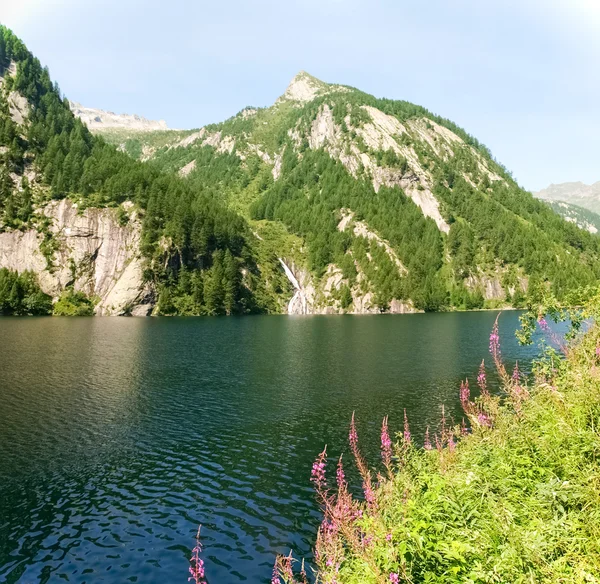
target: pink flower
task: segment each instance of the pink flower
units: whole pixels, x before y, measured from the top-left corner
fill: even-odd
[[[388,542],[392,540],[392,535],[393,534],[389,533],[386,535],[386,539]]]
[[[429,427],[427,427],[426,430],[424,441],[424,449],[430,451],[428,450],[432,450],[432,445],[430,439],[429,431]]]
[[[363,489],[365,497],[365,499],[370,507],[374,507],[373,506],[375,502],[375,495],[372,489],[371,485],[369,481],[365,481],[363,485]]]
[[[483,396],[487,394],[487,382],[485,368],[485,364],[483,360],[482,360],[477,378],[477,382]]]
[[[201,551],[200,534],[201,525],[199,527],[196,536],[196,545],[192,551],[192,556],[190,560],[189,573],[191,574],[187,581],[192,581],[196,584],[207,584],[204,580],[205,575],[204,564],[203,560],[199,556]]]
[[[448,439],[448,448],[450,452],[454,452],[456,445],[453,434],[451,434]]]
[[[349,441],[352,452],[356,455],[358,451],[358,438],[355,423],[354,411],[352,414],[350,429],[349,434]]]
[[[389,577],[390,581],[391,584],[399,584],[399,574],[395,573],[390,573]]]
[[[477,418],[477,420],[480,426],[485,427],[489,427],[491,426],[491,422],[489,416],[484,412],[479,412]]]
[[[493,327],[492,332],[490,335],[490,344],[489,346],[490,352],[494,357],[495,360],[497,354],[499,357],[500,351],[500,341],[497,322],[496,320]]]
[[[313,482],[318,493],[322,494],[326,485],[326,478],[325,474],[326,464],[326,445],[322,452],[321,452],[313,464],[311,475],[311,482]]]
[[[512,376],[513,381],[517,384],[519,384],[520,380],[520,371],[518,366],[518,362],[516,362],[515,365]]]
[[[388,426],[388,418],[389,417],[385,416],[382,423],[381,436],[381,448],[383,461],[388,470],[391,465],[392,449],[392,442],[389,435]]]
[[[342,460],[342,456],[340,456],[337,467],[336,476],[338,488],[341,491],[346,491],[347,483],[345,479],[345,474],[343,468]]]
[[[460,398],[461,404],[466,413],[469,408],[470,394],[470,390],[468,380],[465,380],[463,383],[461,380],[460,393]]]
[[[500,347],[500,341],[498,323],[499,314],[495,321],[490,338],[490,352],[491,354],[498,373],[505,384],[509,383],[510,379],[502,362]]]
[[[278,557],[275,562],[275,563],[272,574],[271,584],[280,584],[279,572],[278,565]]]

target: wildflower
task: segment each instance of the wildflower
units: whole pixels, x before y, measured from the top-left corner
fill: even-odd
[[[461,381],[460,390],[460,398],[461,404],[466,413],[468,413],[470,398],[470,390],[468,380],[463,381],[465,382]]]
[[[343,469],[342,458],[341,454],[337,465],[336,478],[339,491],[345,491],[347,487],[347,483],[345,479],[345,474]]]
[[[428,450],[432,450],[432,445],[430,439],[429,431],[429,427],[427,427],[426,430],[424,441],[424,449],[430,451]]]
[[[477,378],[477,383],[481,391],[481,394],[485,396],[488,394],[487,383],[484,360],[482,360]]]
[[[461,424],[461,435],[464,436],[468,435],[468,428],[464,419],[463,417]]]
[[[325,474],[326,464],[326,445],[322,452],[321,452],[313,464],[311,475],[311,482],[313,482],[316,490],[319,494],[323,494],[324,490],[326,486],[326,478]]]
[[[392,449],[391,451],[392,443],[389,435],[388,426],[388,418],[389,417],[385,416],[382,423],[381,436],[381,448],[383,461],[387,469],[389,470],[391,465]]]
[[[390,573],[389,577],[390,581],[391,584],[399,584],[399,574],[397,573]]]
[[[354,411],[352,414],[350,429],[349,434],[349,441],[352,452],[356,455],[356,453],[358,450],[358,438],[355,423]]]
[[[364,481],[363,487],[365,498],[370,507],[373,507],[375,502],[375,495],[372,488],[370,481]]]
[[[196,545],[192,551],[192,556],[190,560],[191,564],[189,568],[190,576],[187,581],[192,581],[196,584],[207,584],[204,580],[205,575],[204,564],[203,560],[199,556],[201,551],[200,534],[201,525],[199,527],[196,536]]]
[[[491,421],[489,417],[485,412],[481,411],[480,411],[477,416],[477,420],[479,425],[483,427],[490,427],[491,425]]]
[[[405,444],[408,445],[411,443],[411,435],[407,416],[406,409],[404,409],[404,430],[403,435]]]
[[[392,534],[390,533],[389,532],[386,536],[386,541],[388,541],[388,542],[392,540]]]
[[[454,452],[456,445],[456,443],[454,439],[454,435],[452,434],[451,433],[448,439],[448,448],[450,452]]]
[[[276,560],[273,569],[272,575],[271,584],[280,584],[279,571],[278,565],[279,563],[279,558],[276,558]]]
[[[365,498],[370,507],[374,506],[375,498],[372,489],[371,480],[371,474],[366,463],[361,454],[358,447],[358,438],[356,430],[354,414],[352,414],[349,437],[350,446],[355,459],[356,464],[363,481],[363,491],[365,495]]]
[[[512,380],[517,384],[519,384],[520,380],[520,371],[518,366],[518,362],[515,362],[515,365],[512,376]]]
[[[500,347],[500,341],[498,323],[499,314],[494,323],[490,337],[490,352],[497,370],[504,383],[508,384],[510,380],[502,361]]]
[[[292,565],[293,558],[292,557],[292,553],[290,550],[289,556],[278,557],[279,569],[280,573],[286,583],[287,584],[292,584],[295,582]]]
[[[597,359],[600,359],[600,346],[597,346],[595,350],[595,354]]]
[[[546,332],[550,332],[550,328],[545,318],[544,319],[543,317],[538,319],[538,324],[543,331]]]
[[[490,352],[495,360],[500,357],[500,341],[498,327],[498,320],[497,318],[494,324],[492,331],[490,335],[490,343],[489,348]]]
[[[300,574],[301,580],[302,578],[301,584],[308,584],[308,579],[304,563],[304,558],[302,561]]]

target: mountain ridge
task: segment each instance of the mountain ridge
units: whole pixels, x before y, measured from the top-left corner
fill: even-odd
[[[69,100],[69,105],[72,112],[85,123],[90,130],[95,131],[102,131],[106,129],[113,129],[117,128],[138,131],[147,131],[168,130],[173,129],[168,127],[164,120],[149,120],[142,116],[135,114],[116,114],[110,111],[83,106],[80,103]]]
[[[580,181],[575,182],[571,182],[552,184],[538,192],[533,193],[536,197],[547,200],[556,201],[561,201],[579,206],[589,210],[595,213],[600,213],[600,181],[588,185]]]
[[[344,313],[399,312],[520,306],[526,293],[549,286],[559,297],[600,277],[600,246],[598,239],[557,216],[550,208],[523,190],[482,144],[452,122],[410,102],[377,98],[350,87],[325,83],[304,72],[298,73],[271,107],[245,108],[226,121],[190,131],[117,129],[91,134],[50,81],[49,74],[9,30],[0,27],[0,72],[4,73],[0,98],[0,232],[38,230],[38,252],[46,257],[48,270],[57,270],[59,261],[70,263],[78,277],[64,284],[65,289],[94,295],[96,258],[59,254],[66,240],[59,238],[47,210],[54,200],[67,198],[76,209],[98,208],[118,222],[137,221],[140,241],[133,254],[141,267],[129,298],[111,313],[131,313],[136,302],[150,300],[152,314],[226,314],[252,312]],[[95,225],[90,236],[100,236]]]

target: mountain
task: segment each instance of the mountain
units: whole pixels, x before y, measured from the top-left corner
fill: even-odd
[[[582,207],[559,200],[546,200],[552,209],[567,221],[574,223],[579,227],[595,234],[600,230],[600,215]]]
[[[86,125],[73,115],[69,103],[51,81],[49,73],[10,30],[0,25],[0,268],[35,272],[41,290],[58,300],[57,304],[75,313],[91,304],[97,314],[144,314],[155,307],[156,296],[160,293],[164,311],[187,312],[182,300],[169,305],[169,292],[186,282],[195,295],[188,300],[207,314],[238,313],[269,310],[261,291],[264,287],[247,241],[253,238],[244,220],[219,201],[175,176],[166,175],[154,167],[136,161],[90,133]],[[193,244],[183,249],[183,242],[193,236]],[[17,285],[8,299],[21,295]],[[16,297],[10,306],[21,306]]]
[[[158,121],[148,120],[142,116],[126,114],[116,114],[112,112],[91,108],[85,107],[76,102],[69,101],[69,105],[72,112],[85,123],[90,130],[99,132],[112,129],[121,129],[144,132],[147,131],[153,131],[168,130],[166,122],[162,120]]]
[[[544,200],[555,201],[560,201],[579,206],[589,210],[595,213],[600,213],[600,180],[592,185],[588,185],[581,182],[571,182],[551,185],[545,189],[535,193],[533,195]]]
[[[50,81],[49,74],[10,31],[0,27],[0,61],[2,80],[0,107],[0,210],[0,267],[34,270],[43,292],[72,301],[81,292],[94,304],[97,313],[214,314],[257,312],[321,313],[326,312],[402,312],[520,305],[526,291],[549,285],[560,299],[573,288],[596,281],[600,275],[600,240],[555,214],[549,206],[522,190],[482,144],[451,122],[409,102],[376,98],[349,86],[325,83],[301,71],[271,107],[248,107],[222,123],[191,130],[114,128],[112,132],[84,122],[83,108],[72,108]]]

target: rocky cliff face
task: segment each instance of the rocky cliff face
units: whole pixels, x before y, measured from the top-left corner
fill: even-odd
[[[50,220],[47,232],[30,229],[26,231],[11,231],[0,233],[0,266],[19,271],[31,270],[36,273],[43,291],[56,298],[68,285],[97,300],[96,315],[149,315],[153,307],[153,291],[143,283],[142,262],[139,250],[141,224],[135,212],[131,210],[131,204],[125,204],[125,209],[130,212],[129,219],[126,225],[120,224],[115,209],[86,209],[79,212],[75,204],[67,200],[49,202],[40,212]]]

